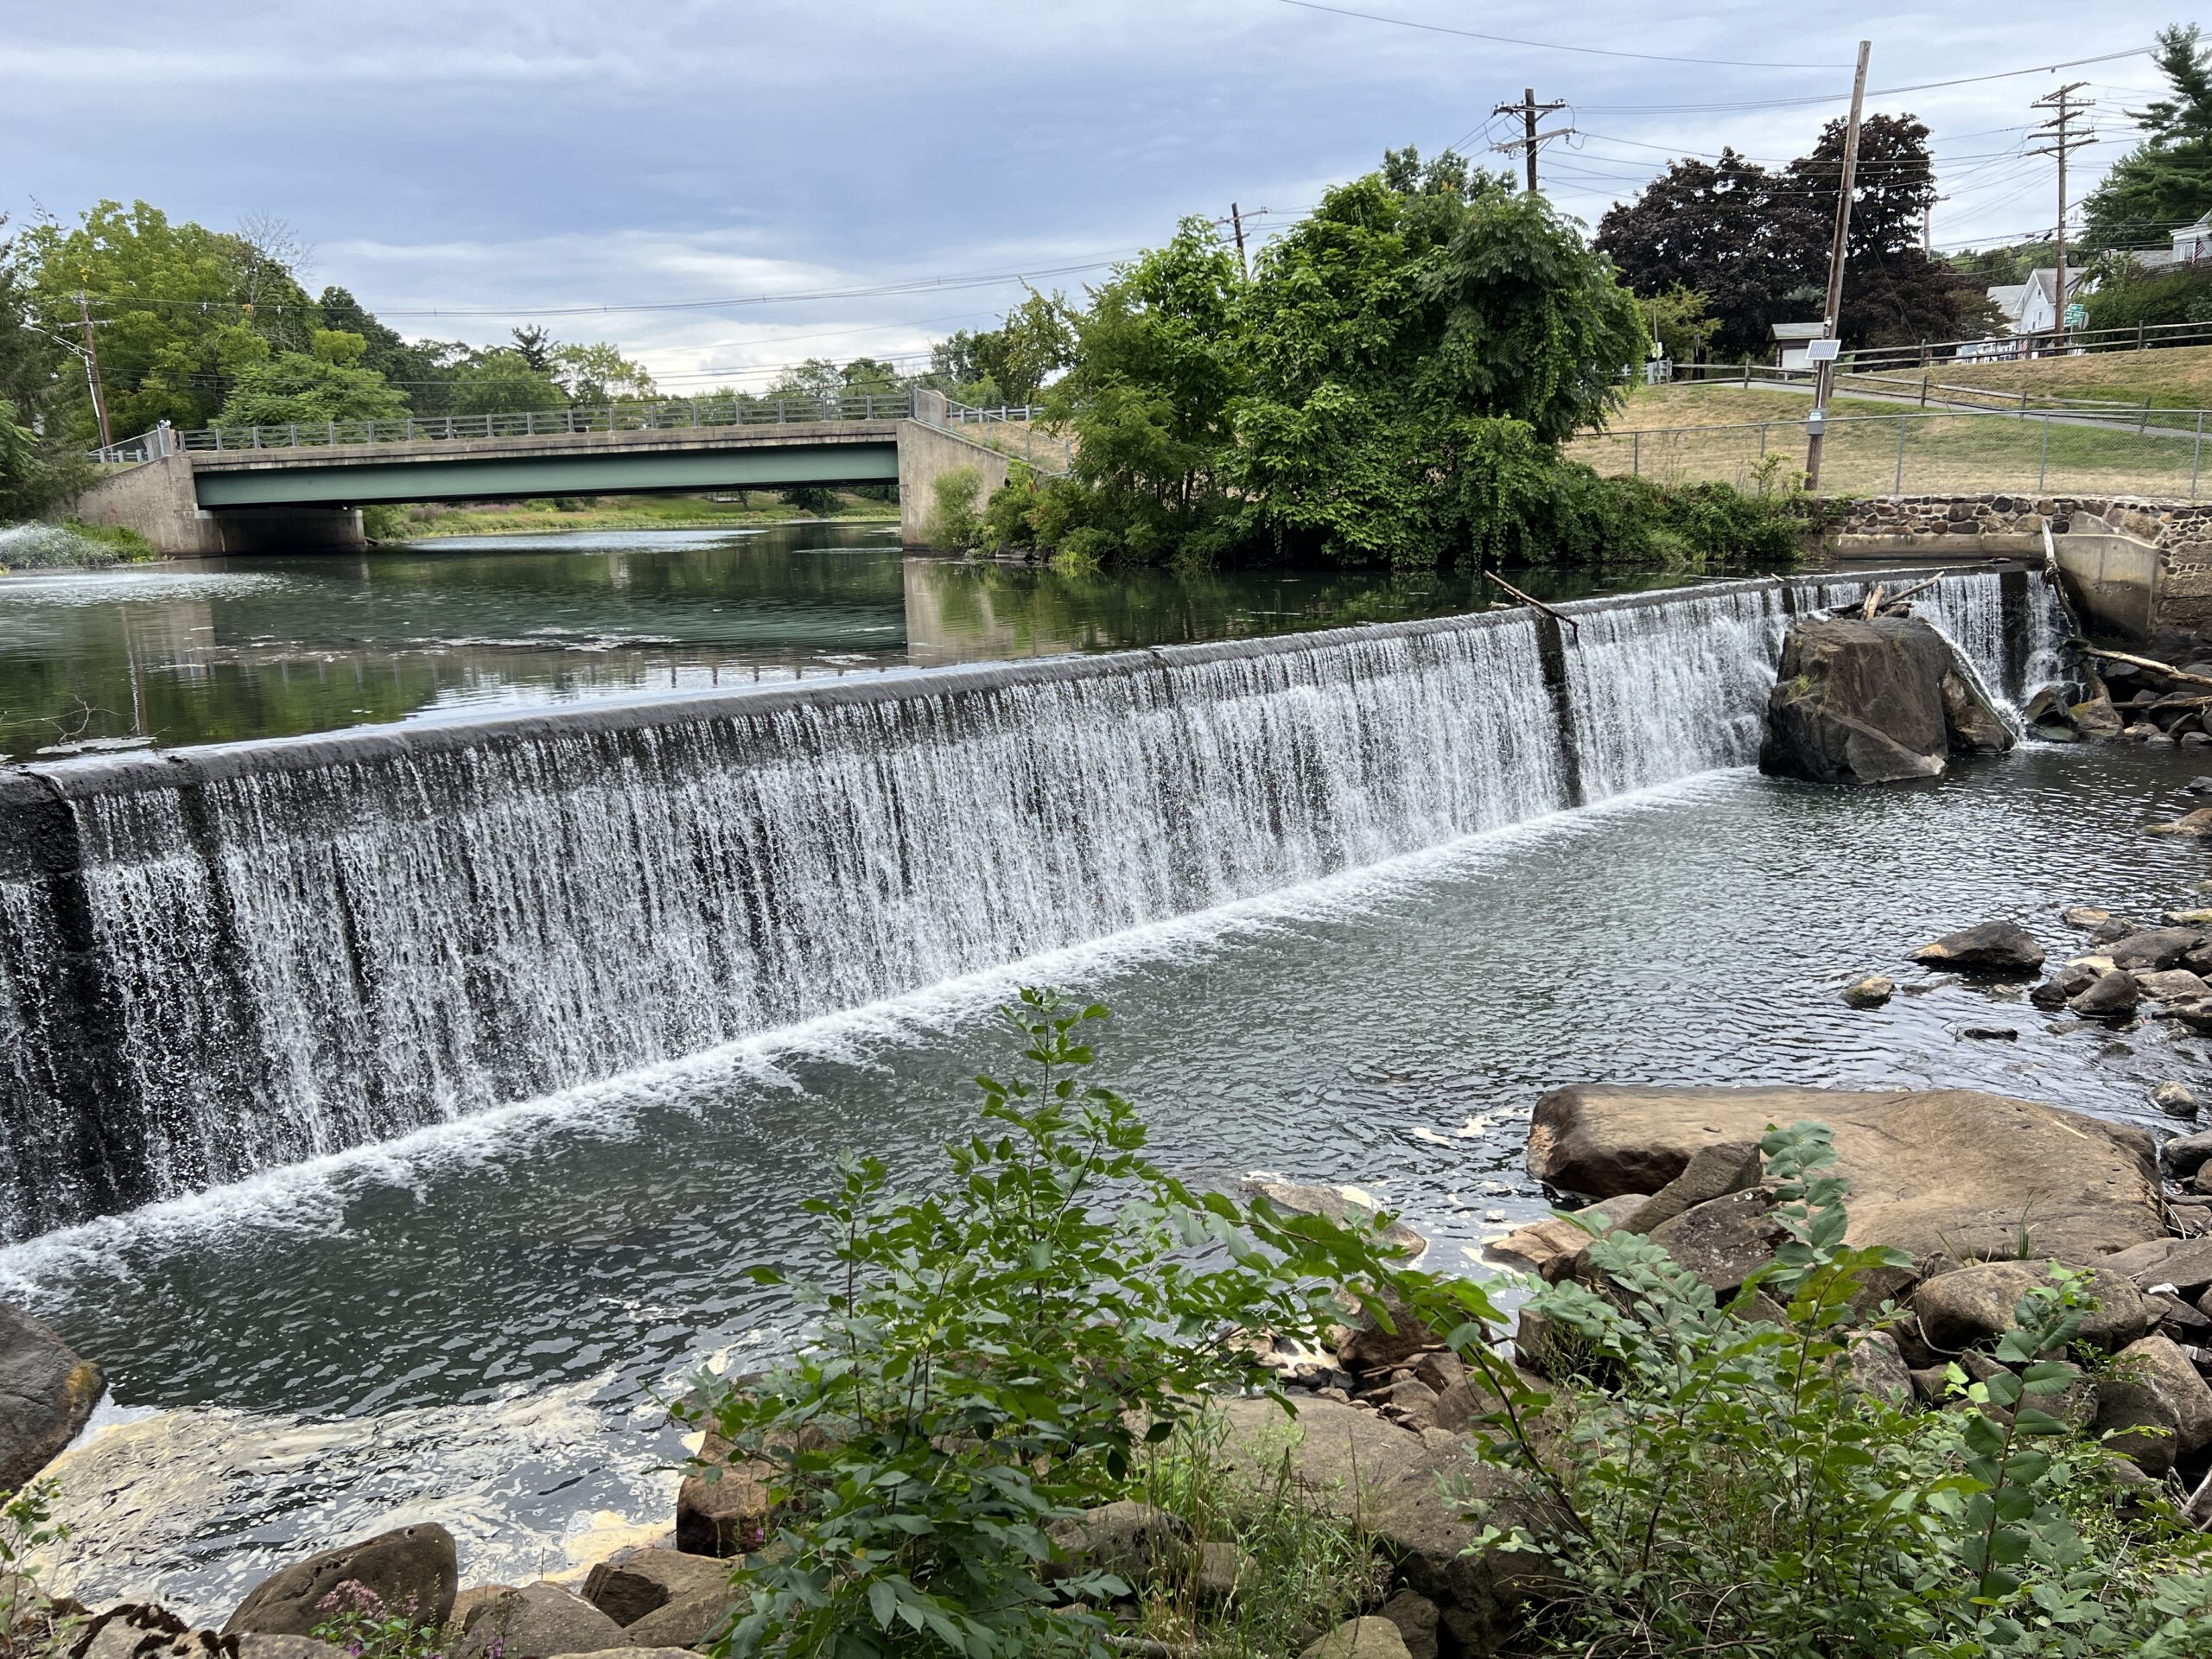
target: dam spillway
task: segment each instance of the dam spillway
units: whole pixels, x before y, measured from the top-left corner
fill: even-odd
[[[562,1089],[977,970],[1755,758],[1777,652],[1790,613],[1855,598],[1874,577],[1743,582],[1560,607],[1567,625],[1526,609],[1217,645],[1179,647],[17,769],[0,774],[0,1234],[10,1240]],[[2063,626],[2047,589],[2018,572],[1954,575],[1922,601],[1993,688],[2014,696]]]

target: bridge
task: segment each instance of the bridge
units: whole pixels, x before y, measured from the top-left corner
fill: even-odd
[[[1023,444],[1005,442],[1009,412],[969,410],[931,391],[814,398],[730,397],[529,412],[154,432],[99,454],[113,470],[78,499],[75,514],[88,522],[128,525],[168,555],[327,550],[365,545],[359,508],[369,504],[897,484],[905,544],[924,546],[934,481],[960,466],[976,469],[987,495],[1005,480]],[[1043,473],[1065,471],[1067,454],[1060,440],[1040,441],[1021,426],[1032,463]],[[1000,444],[979,441],[1001,422]]]

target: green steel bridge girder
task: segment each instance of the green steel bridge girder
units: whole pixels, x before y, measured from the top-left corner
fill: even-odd
[[[887,436],[880,442],[734,446],[723,449],[429,460],[397,457],[327,464],[196,470],[194,481],[200,507],[209,509],[264,505],[359,505],[379,503],[685,492],[712,488],[764,488],[897,482],[898,441]]]

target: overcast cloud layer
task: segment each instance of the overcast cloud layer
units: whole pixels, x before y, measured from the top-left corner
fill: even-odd
[[[1847,96],[1856,40],[1872,37],[1877,91],[2145,47],[2174,14],[2165,4],[1860,7],[1726,3],[1674,18],[1650,3],[1469,5],[1448,0],[1346,0],[1351,10],[1612,52],[1823,67],[1756,67],[1652,61],[1485,41],[1262,0],[1185,6],[1147,0],[826,0],[816,4],[372,0],[339,5],[61,8],[0,0],[0,209],[71,217],[100,197],[146,200],[223,229],[257,212],[286,217],[316,249],[310,286],[341,282],[407,334],[491,341],[532,312],[731,298],[1023,272],[1073,291],[1189,214],[1268,207],[1277,224],[1395,144],[1479,149],[1505,127],[1490,111],[1531,85],[1585,135],[1544,152],[1554,199],[1591,221],[1676,155],[1734,147],[1777,162],[1802,152]],[[543,317],[561,338],[615,340],[677,389],[810,356],[911,353],[955,327],[987,326],[1021,290],[1006,279],[870,296]],[[1933,129],[1945,200],[1934,219],[1939,245],[2046,232],[2056,212],[2051,162],[2026,156],[2031,101],[2064,80],[2088,79],[2104,141],[2076,159],[2083,187],[2133,141],[2126,117],[2158,79],[2145,57],[1873,98],[1870,109],[1917,113]],[[1739,106],[1825,95],[1833,101],[1783,108]]]

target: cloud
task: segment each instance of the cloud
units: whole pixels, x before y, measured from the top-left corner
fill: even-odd
[[[845,286],[938,272],[1031,270],[1161,239],[1181,215],[1270,206],[1274,226],[1393,145],[1462,143],[1493,165],[1494,106],[1533,85],[1583,136],[1546,149],[1543,171],[1560,206],[1591,221],[1679,153],[1736,149],[1781,159],[1802,152],[1840,105],[1729,108],[1843,86],[1848,73],[1657,64],[1515,48],[1325,15],[1271,1],[816,0],[609,7],[558,0],[208,8],[164,16],[157,41],[143,12],[33,10],[18,0],[0,25],[0,208],[74,210],[102,197],[142,197],[219,226],[255,210],[283,214],[321,247],[320,272],[378,308],[476,310],[644,302]],[[2169,8],[2121,0],[2095,11],[2034,0],[2001,12],[1713,3],[1686,14],[1618,0],[1468,9],[1440,0],[1355,0],[1354,9],[1614,49],[1847,64],[1861,29],[1874,38],[1878,88],[2146,43]],[[1012,281],[990,289],[799,303],[721,315],[613,311],[590,326],[674,374],[808,343],[918,346],[948,315],[984,320],[1021,296]],[[1937,211],[1937,238],[2019,236],[2051,217],[2047,163],[2021,156],[2031,100],[2057,78],[2033,75],[1876,101],[1929,121],[1950,199]],[[2088,68],[2108,130],[2081,184],[2126,148],[2126,125],[2111,116],[2152,78],[2142,61]],[[423,331],[495,339],[516,319],[464,319]]]

